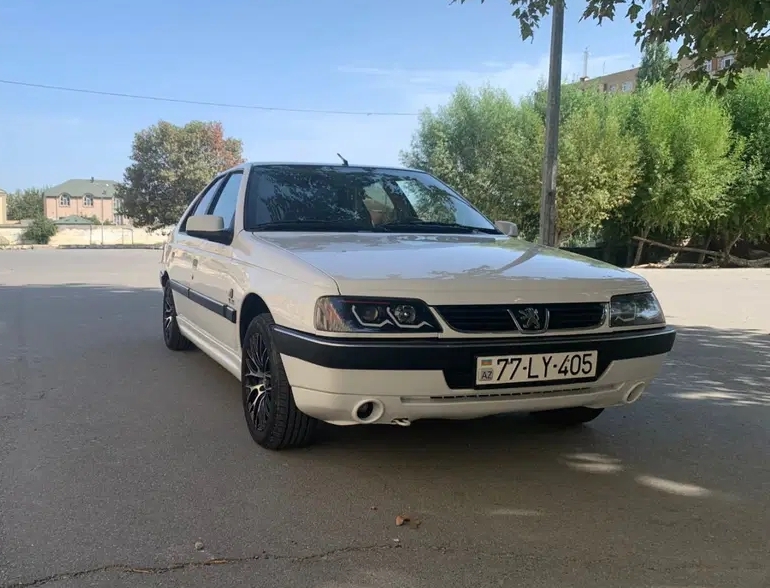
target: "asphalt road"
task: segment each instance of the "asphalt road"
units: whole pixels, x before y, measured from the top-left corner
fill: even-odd
[[[770,315],[767,310],[769,271],[647,271],[680,335],[667,368],[642,400],[628,408],[608,411],[590,425],[570,432],[548,429],[520,416],[451,423],[417,423],[412,428],[377,427],[331,430],[320,445],[301,451],[270,453],[253,444],[243,423],[238,382],[200,352],[172,353],[161,342],[161,296],[157,281],[158,251],[0,251],[0,586],[95,587],[223,586],[353,588],[494,586],[623,588],[770,587]],[[419,527],[395,526],[397,514],[420,520]]]

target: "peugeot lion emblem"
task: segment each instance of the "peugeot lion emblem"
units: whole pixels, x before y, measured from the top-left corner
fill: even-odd
[[[529,307],[522,310],[517,311],[521,327],[524,330],[541,330],[542,327],[539,312],[536,308]]]

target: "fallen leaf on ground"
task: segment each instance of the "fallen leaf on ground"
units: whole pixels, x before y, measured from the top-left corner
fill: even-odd
[[[395,520],[396,526],[402,526],[406,523],[410,521],[410,517],[402,515],[398,515]]]

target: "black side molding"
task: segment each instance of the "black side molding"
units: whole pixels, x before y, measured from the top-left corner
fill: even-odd
[[[227,305],[217,301],[174,280],[169,279],[169,284],[172,289],[177,292],[210,311],[225,318],[232,323],[237,323],[237,311],[233,308]]]

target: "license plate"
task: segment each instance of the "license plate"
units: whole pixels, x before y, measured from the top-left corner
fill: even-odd
[[[532,382],[547,382],[591,378],[596,376],[598,351],[582,351],[576,352],[509,356],[477,357],[476,366],[476,385],[513,384]]]

